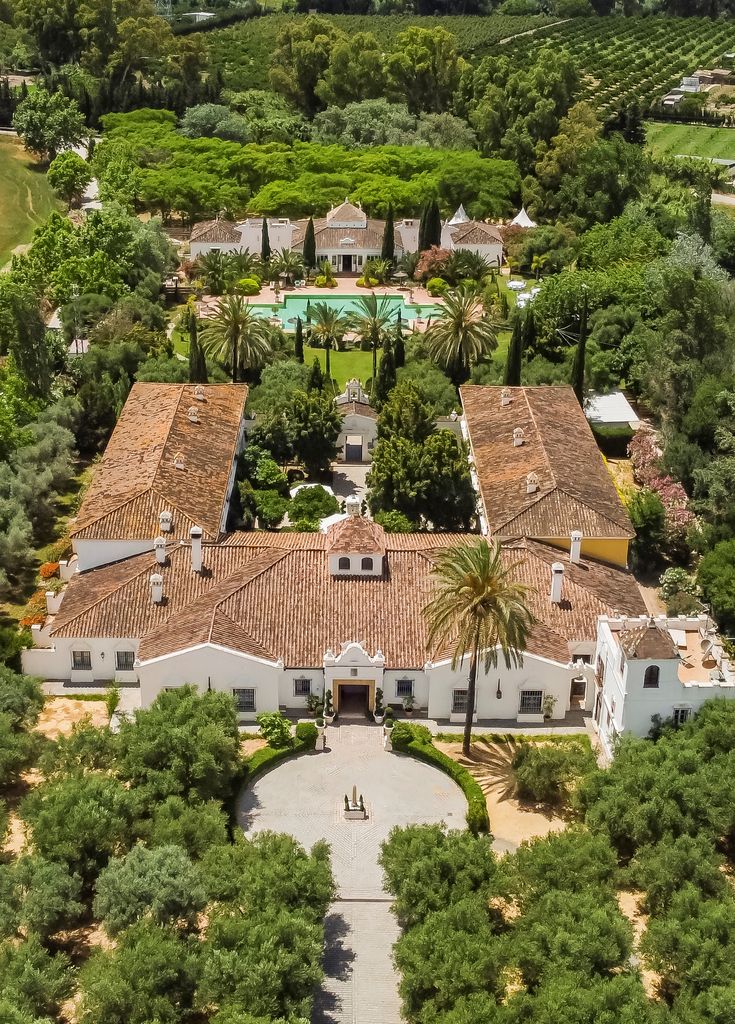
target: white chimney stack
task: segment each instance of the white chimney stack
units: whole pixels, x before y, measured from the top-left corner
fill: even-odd
[[[159,525],[162,532],[170,532],[172,528],[172,513],[168,510],[164,510],[159,515]]]
[[[150,576],[150,583],[152,600],[154,604],[161,604],[163,600],[163,576],[158,573],[155,573]]]
[[[200,573],[202,569],[202,542],[203,532],[202,528],[198,526],[193,526],[190,531],[192,571]]]
[[[539,476],[534,472],[532,472],[527,475],[527,494],[531,494],[537,492],[539,488]]]
[[[154,539],[154,549],[156,560],[159,565],[164,565],[166,561],[166,542],[164,537],[159,536]]]
[[[550,599],[552,604],[560,604],[562,599],[564,568],[563,564],[559,562],[554,562],[551,567],[551,590]]]
[[[501,397],[500,401],[501,407],[505,407],[511,403],[512,399],[510,391],[507,387],[503,387],[501,391]]]
[[[345,509],[347,514],[351,516],[359,516],[361,513],[361,502],[356,496],[352,495],[347,498],[345,502]]]
[[[571,564],[579,564],[581,557],[581,546],[583,534],[577,530],[571,531],[570,540],[570,552],[569,559]]]
[[[524,442],[524,430],[520,427],[516,427],[513,431],[513,446],[522,446]]]

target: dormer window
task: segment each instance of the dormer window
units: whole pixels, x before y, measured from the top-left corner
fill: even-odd
[[[338,567],[340,571],[350,571],[350,557],[339,557]]]
[[[363,557],[361,561],[361,569],[364,571],[368,571],[372,572],[374,565],[372,557]]]

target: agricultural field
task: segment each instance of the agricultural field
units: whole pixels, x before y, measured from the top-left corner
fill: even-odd
[[[485,52],[509,37],[554,23],[555,19],[539,16],[510,16],[496,15],[486,16],[419,17],[411,15],[321,15],[349,34],[364,31],[371,32],[383,44],[388,46],[398,33],[411,26],[430,28],[441,26],[456,35],[458,48],[467,57]],[[222,71],[227,86],[236,89],[262,88],[268,86],[266,73],[281,27],[290,21],[303,19],[303,15],[275,14],[239,23],[227,28],[208,32],[206,36],[212,63]]]
[[[648,147],[658,156],[677,156],[684,155],[712,159],[735,159],[735,128],[724,128],[701,125],[648,123],[646,129]]]
[[[555,49],[565,48],[570,52],[582,76],[581,98],[591,102],[602,113],[636,99],[646,106],[659,99],[685,76],[700,67],[720,64],[723,54],[735,45],[735,27],[729,21],[694,18],[651,17],[641,18],[607,17],[575,19],[536,34],[519,38],[492,51],[511,57],[515,63],[526,66],[528,55],[545,44]]]
[[[44,173],[36,167],[15,137],[2,135],[0,139],[0,269],[8,262],[16,246],[30,242],[35,228],[44,221],[58,205]]]

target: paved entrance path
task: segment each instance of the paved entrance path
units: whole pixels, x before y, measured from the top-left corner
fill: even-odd
[[[332,868],[339,893],[326,918],[325,982],[315,1001],[314,1024],[400,1024],[397,978],[392,963],[392,947],[400,931],[391,911],[378,862],[379,847],[394,825],[445,821],[449,827],[465,827],[466,800],[457,786],[442,772],[408,756],[382,750],[382,729],[371,724],[344,724],[327,728],[327,751],[299,757],[270,771],[242,793],[237,804],[238,823],[248,832],[268,830],[290,833],[309,849],[318,839],[327,839],[332,849]],[[350,792],[354,783],[363,795],[369,816],[367,821],[346,822],[342,817],[344,794]]]

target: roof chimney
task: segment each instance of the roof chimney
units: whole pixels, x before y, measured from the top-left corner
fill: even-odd
[[[500,402],[501,407],[504,407],[510,404],[512,400],[512,397],[509,388],[503,387],[501,391]]]
[[[564,568],[563,564],[559,562],[554,562],[551,567],[552,578],[551,579],[551,588],[550,599],[552,604],[560,604],[562,599]]]
[[[192,571],[200,573],[202,569],[202,543],[203,531],[201,527],[197,526],[193,526],[190,531]]]
[[[201,402],[205,401],[205,392],[204,388],[201,384],[194,387],[194,397],[196,400]]]
[[[345,500],[345,507],[346,513],[350,516],[360,516],[361,512],[361,503],[358,497],[351,495]]]
[[[582,533],[578,530],[573,530],[570,535],[570,550],[569,561],[573,564],[579,564],[581,556]]]
[[[163,600],[163,576],[157,572],[151,575],[149,580],[151,591],[152,600],[154,604],[161,604]]]
[[[531,494],[536,492],[539,488],[539,476],[534,472],[532,472],[527,475],[527,494]]]
[[[180,470],[184,470],[184,457],[181,452],[177,452],[174,456],[173,462],[174,468]]]
[[[164,565],[166,561],[166,542],[164,536],[157,536],[154,541],[154,548],[156,560],[159,565]]]
[[[168,510],[160,511],[159,518],[159,525],[162,532],[170,532],[172,528],[172,513]]]
[[[516,427],[513,431],[513,446],[522,446],[524,443],[524,431],[522,427]]]
[[[187,416],[190,422],[194,423],[198,423],[199,421],[198,411],[196,406],[191,406],[187,411]]]

